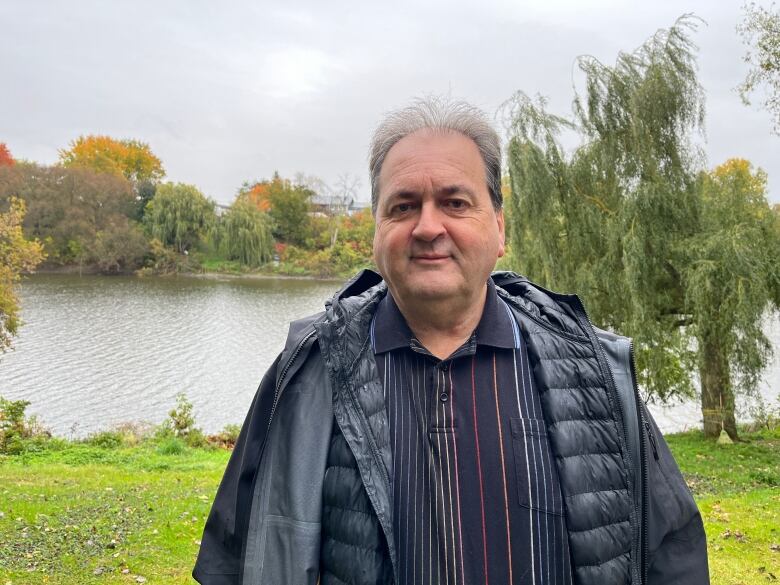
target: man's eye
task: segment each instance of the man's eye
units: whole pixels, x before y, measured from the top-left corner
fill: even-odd
[[[412,209],[412,204],[408,203],[399,203],[394,207],[394,211],[397,213],[404,213]]]
[[[462,200],[458,199],[454,199],[452,200],[448,200],[447,202],[447,206],[452,209],[458,210],[463,209],[466,207],[466,202]]]

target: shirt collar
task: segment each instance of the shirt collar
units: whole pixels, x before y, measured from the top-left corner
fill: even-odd
[[[492,280],[488,278],[486,300],[481,319],[474,333],[477,345],[485,345],[501,348],[520,348],[519,328],[507,305],[498,295]],[[401,348],[409,348],[414,336],[389,291],[379,304],[371,324],[371,337],[374,353],[381,353]]]

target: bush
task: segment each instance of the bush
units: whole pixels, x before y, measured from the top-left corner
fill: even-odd
[[[235,446],[241,429],[241,426],[237,424],[227,424],[218,434],[210,435],[206,438],[209,444],[222,448],[231,449]]]
[[[35,416],[26,417],[25,412],[31,402],[23,400],[8,400],[0,396],[0,453],[14,455],[30,451],[41,450],[51,437],[51,433],[41,425]]]
[[[171,438],[179,439],[191,447],[200,447],[208,445],[201,429],[195,426],[195,419],[192,412],[193,406],[184,392],[176,394],[176,406],[169,412],[169,416],[158,428],[156,435],[159,440],[163,442]]]
[[[172,249],[167,247],[158,239],[152,239],[149,243],[149,253],[146,258],[144,267],[137,271],[140,276],[155,275],[163,275],[183,273],[201,272],[201,267],[194,254],[181,254]]]
[[[102,431],[88,437],[85,442],[86,443],[92,446],[110,449],[114,449],[123,445],[123,437],[118,431]]]

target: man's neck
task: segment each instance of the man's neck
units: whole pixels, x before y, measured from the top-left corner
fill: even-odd
[[[473,298],[459,298],[456,303],[450,299],[445,300],[404,302],[402,298],[393,297],[400,311],[417,340],[432,354],[441,359],[447,358],[469,338],[477,327],[481,319],[486,299],[487,285]]]

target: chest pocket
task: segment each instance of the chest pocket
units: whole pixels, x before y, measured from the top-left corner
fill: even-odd
[[[517,495],[520,506],[556,515],[563,515],[563,505],[556,464],[552,455],[544,420],[523,418],[512,418],[510,422],[516,475]]]

